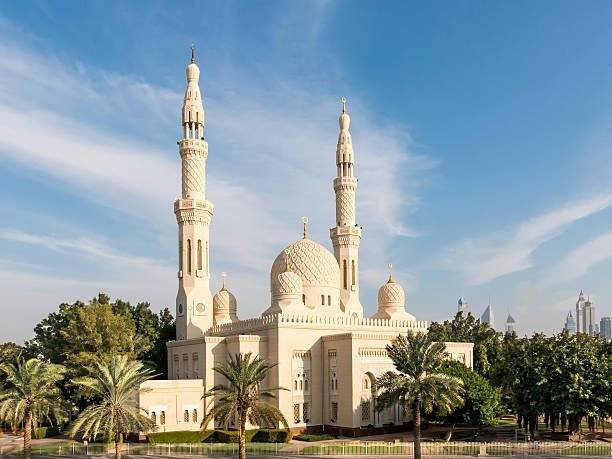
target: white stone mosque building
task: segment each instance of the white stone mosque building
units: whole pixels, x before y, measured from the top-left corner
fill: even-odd
[[[363,232],[356,222],[356,159],[349,130],[350,118],[343,98],[339,124],[340,130],[335,154],[336,176],[333,180],[336,205],[336,220],[329,233],[334,252],[307,237],[307,219],[305,219],[303,237],[281,250],[272,264],[270,272],[270,305],[259,317],[240,319],[237,299],[225,286],[213,296],[210,290],[210,254],[215,248],[209,234],[214,205],[206,197],[206,163],[209,147],[204,135],[205,115],[199,82],[200,71],[193,56],[186,70],[187,82],[182,113],[182,138],[178,143],[182,167],[182,196],[173,203],[178,226],[178,292],[176,302],[176,340],[167,343],[169,380],[148,381],[145,385],[149,390],[141,393],[140,403],[156,422],[158,431],[198,430],[204,411],[203,393],[222,380],[212,369],[216,362],[226,360],[229,354],[250,352],[276,365],[269,375],[267,385],[284,387],[275,401],[294,431],[329,431],[351,436],[401,428],[409,419],[399,405],[379,413],[375,409],[375,377],[394,368],[384,348],[394,338],[409,331],[427,332],[427,322],[418,320],[406,310],[404,289],[389,276],[379,289],[377,311],[369,317],[365,316],[359,293],[359,248]],[[446,343],[450,357],[472,366],[472,343]]]

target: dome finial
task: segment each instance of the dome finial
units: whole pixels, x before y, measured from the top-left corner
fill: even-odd
[[[345,96],[341,97],[342,107],[342,113],[346,113],[346,104],[347,100]]]
[[[222,280],[222,286],[221,290],[227,290],[226,287],[226,282],[227,274],[226,272],[222,272],[221,274]]]
[[[195,50],[196,48],[194,43],[192,43],[191,48],[191,63],[195,63]]]
[[[394,282],[392,278],[392,270],[393,266],[390,262],[388,265],[389,271],[389,277],[387,283],[392,283]]]
[[[302,217],[303,229],[303,238],[306,239],[307,237],[307,226],[309,221],[308,217],[304,216]]]

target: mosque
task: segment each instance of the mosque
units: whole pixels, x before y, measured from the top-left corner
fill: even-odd
[[[206,165],[208,145],[204,135],[205,115],[199,83],[200,72],[192,49],[192,58],[186,69],[187,84],[182,111],[182,138],[178,143],[182,167],[182,194],[173,204],[178,227],[178,292],[176,302],[176,340],[167,343],[169,380],[153,380],[144,384],[140,396],[140,405],[147,410],[160,431],[198,430],[204,413],[203,393],[222,380],[212,369],[217,362],[226,360],[229,354],[250,352],[275,365],[268,376],[267,387],[284,387],[273,401],[284,414],[293,432],[322,431],[354,436],[401,429],[411,416],[398,405],[381,412],[376,411],[375,378],[394,368],[384,347],[400,334],[427,331],[427,322],[418,320],[406,310],[404,289],[390,276],[378,290],[378,310],[369,317],[365,316],[359,293],[359,249],[363,231],[356,221],[356,159],[350,133],[350,118],[343,97],[339,123],[339,133],[335,156],[336,176],[333,180],[337,219],[329,232],[334,253],[308,237],[305,217],[303,237],[280,251],[270,269],[270,306],[257,318],[240,319],[237,298],[224,286],[213,296],[210,290],[210,226],[213,216],[213,206],[206,196]],[[472,367],[473,343],[446,343],[449,356]]]

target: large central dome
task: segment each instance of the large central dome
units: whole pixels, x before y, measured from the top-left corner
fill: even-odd
[[[279,254],[273,263],[271,270],[271,287],[273,291],[278,287],[278,275],[285,271],[285,264],[286,262],[290,270],[299,275],[302,280],[304,286],[311,286],[339,288],[340,282],[340,275],[339,266],[333,254],[321,245],[307,238],[304,238],[290,245]]]
[[[304,238],[290,245],[277,256],[271,268],[270,279],[271,292],[273,298],[280,294],[281,287],[279,279],[279,275],[288,269],[299,276],[302,280],[304,297],[302,302],[308,307],[313,309],[322,306],[332,307],[336,311],[339,305],[340,271],[338,263],[333,254],[321,245],[307,238]]]

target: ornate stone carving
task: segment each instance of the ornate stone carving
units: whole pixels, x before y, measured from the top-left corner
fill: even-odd
[[[379,307],[386,306],[404,306],[405,300],[405,296],[403,288],[398,284],[391,281],[386,283],[379,289],[378,294],[378,299]]]
[[[318,286],[338,288],[340,284],[340,272],[338,264],[334,256],[329,251],[319,244],[309,239],[302,239],[287,247],[286,251],[287,263],[289,269],[300,277],[304,286]],[[285,271],[285,252],[283,251],[276,258],[271,269],[271,290],[273,295],[278,292],[280,288],[279,281],[279,274]]]

